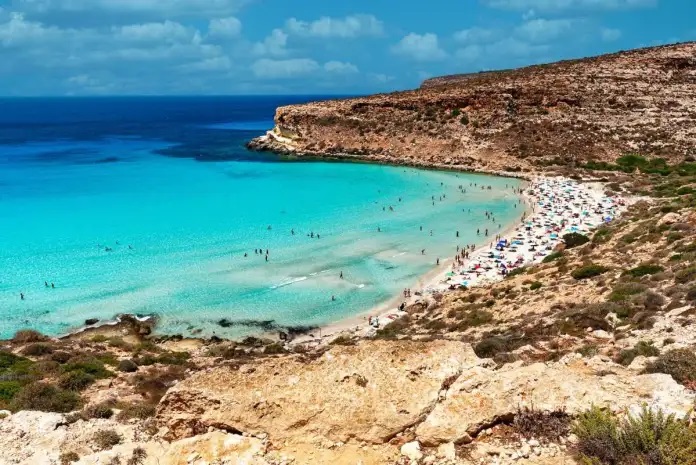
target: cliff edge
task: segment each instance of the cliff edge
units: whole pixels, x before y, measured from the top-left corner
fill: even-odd
[[[440,77],[425,81],[418,90],[281,107],[276,110],[274,130],[248,143],[250,148],[296,154],[360,159],[390,163],[429,166],[441,165],[485,171],[521,171],[540,170],[551,164],[574,165],[588,161],[611,161],[627,153],[661,157],[676,161],[695,155],[693,141],[696,137],[696,43],[690,42],[504,71]]]

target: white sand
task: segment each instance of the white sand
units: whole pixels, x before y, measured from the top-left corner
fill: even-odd
[[[618,197],[608,197],[604,195],[602,185],[598,183],[580,184],[570,179],[537,177],[525,187],[522,195],[531,208],[527,210],[525,220],[500,234],[501,242],[495,241],[493,236],[487,244],[468,251],[468,259],[460,255],[441,262],[440,266],[421,278],[412,298],[406,299],[407,304],[423,301],[425,296],[443,292],[463,286],[470,288],[485,285],[502,280],[506,274],[517,268],[540,262],[562,242],[562,236],[572,232],[586,234],[604,223],[612,220],[627,208],[628,200]],[[397,306],[405,300],[401,295],[372,309],[368,313],[326,326],[316,333],[320,338],[308,336],[295,339],[297,343],[317,342],[341,332],[349,332],[359,335],[370,336],[379,328],[403,316],[405,312],[399,311]],[[372,325],[368,324],[368,316],[372,314]]]

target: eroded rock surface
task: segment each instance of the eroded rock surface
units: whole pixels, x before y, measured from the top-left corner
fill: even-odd
[[[274,442],[293,437],[307,440],[347,442],[352,439],[377,444],[387,442],[399,432],[423,420],[435,406],[439,397],[462,372],[482,362],[468,344],[448,341],[436,341],[428,343],[388,341],[365,341],[356,346],[336,346],[316,360],[304,361],[300,358],[269,359],[261,363],[234,368],[219,368],[196,374],[168,392],[160,404],[158,415],[160,422],[168,428],[168,437],[182,437],[191,436],[211,426],[251,434],[267,434]]]
[[[564,410],[572,416],[595,405],[621,412],[639,409],[643,403],[683,417],[688,414],[693,404],[695,394],[677,383],[667,374],[649,374],[639,375],[618,365],[597,358],[590,361],[572,355],[565,361],[551,364],[537,363],[531,365],[509,364],[498,370],[476,367],[464,372],[448,391],[445,399],[437,405],[427,418],[416,430],[418,438],[426,444],[433,445],[448,442],[460,443],[469,441],[480,431],[499,421],[510,420],[520,408],[528,407],[544,411]]]

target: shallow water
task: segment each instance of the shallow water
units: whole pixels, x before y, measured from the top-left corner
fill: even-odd
[[[272,108],[294,100],[279,98],[247,99],[141,99],[126,105],[119,99],[48,101],[0,101],[5,110],[0,125],[0,337],[8,337],[18,328],[31,327],[50,334],[62,334],[83,324],[86,318],[110,319],[119,313],[157,314],[160,332],[238,337],[272,327],[321,325],[365,310],[395,295],[433,267],[436,259],[453,255],[457,246],[482,241],[475,228],[489,228],[491,235],[522,214],[510,187],[520,185],[516,179],[363,164],[326,162],[287,162],[272,155],[249,153],[242,146],[273,115]],[[492,185],[491,191],[470,187],[470,183]],[[495,223],[486,220],[484,211],[494,212]]]

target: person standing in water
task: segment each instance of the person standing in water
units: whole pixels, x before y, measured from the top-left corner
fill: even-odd
[[[20,294],[20,298],[22,301],[25,300],[25,296],[24,295],[21,291]]]
[[[344,277],[342,270],[340,273],[340,279],[343,279]]]

